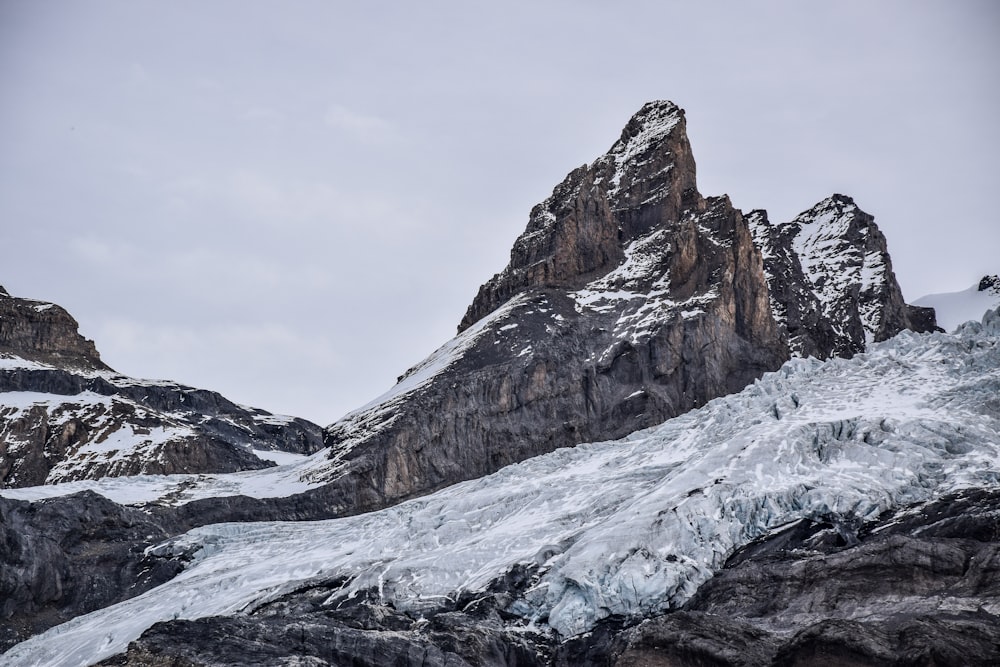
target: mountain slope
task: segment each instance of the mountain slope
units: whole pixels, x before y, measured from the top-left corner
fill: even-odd
[[[936,317],[930,309],[906,305],[894,275],[885,237],[875,224],[872,216],[860,210],[852,199],[843,195],[833,195],[797,216],[793,221],[771,226],[764,211],[754,211],[747,217],[755,240],[762,250],[774,317],[786,329],[792,351],[797,355],[818,357],[847,356],[863,351],[868,343],[885,340],[902,330],[933,331]]]
[[[915,304],[936,309],[939,325],[950,332],[966,321],[978,321],[987,310],[1000,306],[1000,275],[986,275],[978,283],[958,292],[926,295],[916,300]]]
[[[327,616],[366,600],[415,618],[460,603],[468,610],[475,599],[497,610],[506,633],[530,632],[564,638],[592,629],[611,615],[635,620],[682,605],[742,546],[802,519],[831,524],[847,537],[860,525],[904,505],[929,502],[958,490],[1000,485],[1000,312],[991,312],[982,324],[967,325],[955,335],[903,333],[849,360],[794,360],[746,389],[623,440],[565,449],[376,513],[314,523],[222,524],[200,528],[149,551],[154,556],[188,560],[186,571],[147,594],[72,621],[17,646],[3,657],[10,664],[86,664],[121,651],[153,623],[178,618],[233,617],[250,626],[269,623],[268,605],[294,605],[311,591],[321,591]],[[812,628],[818,618],[864,625],[906,617],[913,607],[897,602],[794,611],[783,618],[788,626]],[[980,615],[987,627],[997,627],[1000,592],[994,588],[949,591],[947,613]],[[210,622],[200,624],[205,638],[216,636]],[[933,600],[924,600],[921,610],[935,614]],[[281,646],[282,638],[262,638],[258,640]]]
[[[237,405],[216,393],[165,381],[138,380],[116,373],[101,361],[94,344],[78,335],[76,321],[60,307],[48,303],[13,297],[0,287],[0,488],[22,487],[112,476],[252,470],[272,466],[270,451],[310,454],[321,448],[320,427],[300,419],[272,415],[265,411]]]
[[[622,436],[738,390],[789,358],[789,339],[797,352],[821,357],[862,351],[868,341],[884,339],[905,328],[933,330],[933,314],[903,304],[882,236],[872,220],[845,197],[833,197],[790,223],[771,229],[763,215],[746,217],[725,197],[704,198],[698,191],[684,112],[670,101],[644,104],[605,155],[571,172],[550,197],[533,209],[525,232],[515,241],[508,266],[481,287],[460,325],[458,336],[427,361],[411,370],[390,393],[327,427],[324,438],[332,459],[329,468],[311,477],[348,490],[337,497],[357,495],[353,510],[374,508],[496,470],[505,465],[564,446]],[[843,275],[843,294],[831,295],[824,280]],[[766,258],[781,254],[798,269],[784,271]],[[830,242],[799,243],[808,228]],[[787,313],[795,309],[810,316],[793,327]]]

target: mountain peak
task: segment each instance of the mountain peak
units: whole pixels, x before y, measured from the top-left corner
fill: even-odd
[[[0,355],[12,355],[33,361],[58,363],[93,370],[110,370],[102,361],[94,343],[79,334],[77,321],[62,308],[52,303],[14,297],[0,286]]]
[[[685,119],[684,110],[672,102],[660,100],[646,103],[639,111],[634,114],[624,128],[618,141],[612,147],[608,153],[625,159],[644,152],[654,147]]]
[[[515,241],[508,266],[483,286],[458,328],[462,332],[518,294],[530,289],[543,287],[580,288],[595,278],[614,269],[624,259],[626,248],[654,228],[680,220],[684,210],[704,206],[696,185],[696,167],[686,132],[684,111],[670,101],[653,101],[645,104],[626,124],[619,138],[606,153],[590,164],[575,169],[555,188],[550,196],[532,209],[525,232]]]
[[[978,285],[978,291],[982,292],[991,291],[1000,294],[1000,276],[996,275],[985,275],[980,281]]]

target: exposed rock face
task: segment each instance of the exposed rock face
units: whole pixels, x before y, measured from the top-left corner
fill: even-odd
[[[493,471],[505,465],[564,446],[620,436],[678,414],[715,397],[738,390],[787,358],[788,352],[771,316],[761,259],[744,218],[725,197],[703,199],[695,188],[695,166],[686,136],[683,111],[667,101],[647,104],[632,118],[611,150],[592,164],[573,171],[546,201],[533,209],[527,230],[515,243],[510,266],[482,287],[461,324],[459,336],[425,363],[411,370],[394,393],[328,427],[325,440],[339,466],[330,473],[363,478],[362,506],[377,506]]]
[[[144,548],[165,539],[166,534],[150,517],[140,510],[120,506],[92,492],[32,503],[0,498],[0,621],[6,632],[0,633],[0,651],[4,651],[23,639],[76,616],[142,593],[171,578],[182,569],[182,562],[145,556]]]
[[[110,370],[101,360],[93,342],[82,337],[78,331],[78,323],[63,308],[47,302],[11,297],[4,288],[0,286],[0,357],[10,353],[29,360],[65,366],[95,370]]]
[[[827,359],[832,356],[849,357],[864,350],[867,343],[885,340],[902,330],[933,331],[936,327],[933,309],[907,305],[893,273],[886,240],[870,215],[860,210],[850,197],[833,195],[797,216],[793,221],[771,226],[764,211],[754,211],[748,217],[755,240],[762,251],[775,318],[785,328],[793,353]]]
[[[520,292],[533,287],[581,288],[592,278],[606,273],[623,262],[628,243],[646,235],[654,228],[677,222],[685,209],[696,208],[701,198],[697,191],[695,162],[686,134],[684,111],[670,102],[652,102],[646,104],[626,125],[620,138],[603,157],[570,173],[549,198],[532,209],[527,229],[514,243],[509,266],[482,287],[459,327],[464,330]]]
[[[619,634],[606,659],[612,665],[995,665],[1000,659],[1000,491],[980,488],[935,501],[917,509],[895,513],[856,532],[849,527],[802,522],[777,535],[750,546],[734,556],[727,567],[702,587],[682,612],[648,620]]]
[[[56,305],[12,297],[4,291],[0,300],[0,489],[111,476],[234,471],[256,469],[274,464],[255,455],[252,450],[279,450],[309,455],[322,447],[321,428],[304,420],[275,416],[261,410],[236,405],[215,392],[200,390],[170,382],[139,380],[117,374],[101,362],[93,343],[78,336],[76,321]]]

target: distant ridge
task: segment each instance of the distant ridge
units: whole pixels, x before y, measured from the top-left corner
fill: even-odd
[[[921,297],[914,302],[917,305],[934,308],[937,313],[939,326],[950,332],[966,321],[978,321],[987,310],[1000,306],[1000,277],[994,274],[983,276],[979,281],[968,288],[957,292],[930,294]]]

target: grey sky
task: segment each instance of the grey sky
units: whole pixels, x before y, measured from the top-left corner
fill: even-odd
[[[390,387],[395,377],[451,336],[479,285],[503,267],[531,209],[574,167],[594,159],[610,146],[631,114],[649,99],[669,98],[685,108],[703,194],[729,194],[737,208],[766,208],[774,222],[788,219],[834,191],[852,195],[884,230],[906,298],[965,288],[984,273],[1000,270],[998,214],[1000,11],[996,2],[471,2],[37,1],[0,0],[0,282],[13,294],[56,301],[73,313],[111,366],[131,376],[168,378],[219,391],[237,401],[328,423]]]

